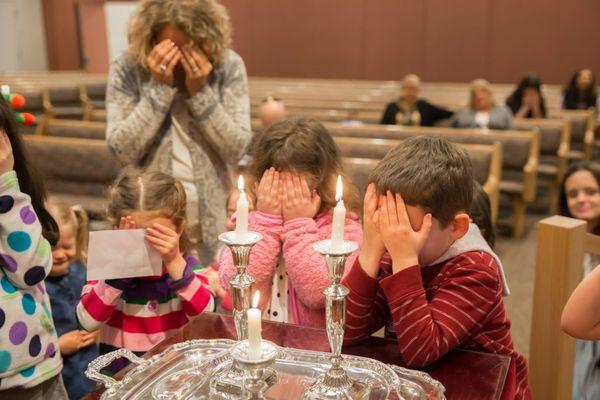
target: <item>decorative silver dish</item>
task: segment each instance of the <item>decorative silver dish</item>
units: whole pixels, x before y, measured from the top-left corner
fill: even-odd
[[[179,343],[171,346],[163,352],[148,359],[142,359],[123,349],[102,356],[90,363],[86,374],[89,378],[104,384],[106,390],[102,395],[101,400],[117,399],[124,400],[197,400],[231,398],[240,398],[241,389],[233,388],[227,396],[214,391],[215,385],[211,385],[219,375],[230,369],[233,361],[231,354],[232,346],[239,342],[226,339],[207,340],[200,339]],[[342,366],[357,387],[357,392],[366,394],[362,399],[376,400],[391,399],[444,399],[444,386],[423,372],[410,370],[382,363],[368,358],[344,355]],[[268,399],[300,399],[305,391],[309,387],[330,368],[330,353],[301,350],[289,348],[280,348],[279,354],[271,366],[277,377],[268,383],[269,387],[264,396]],[[137,365],[131,369],[120,382],[99,373],[102,368],[114,360],[124,355]]]

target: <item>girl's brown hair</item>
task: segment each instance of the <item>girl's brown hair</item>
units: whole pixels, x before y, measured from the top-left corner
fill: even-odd
[[[71,206],[64,202],[50,200],[47,205],[47,209],[58,224],[59,228],[63,226],[68,226],[72,227],[75,233],[75,242],[76,254],[75,259],[85,264],[87,260],[87,244],[89,220],[86,211],[79,205]]]
[[[186,193],[181,183],[170,175],[157,171],[147,171],[143,172],[134,168],[125,168],[109,190],[109,201],[107,212],[109,220],[113,226],[118,226],[121,217],[127,216],[134,212],[155,212],[159,215],[172,220],[179,229],[185,221],[186,213]],[[180,249],[185,252],[189,250],[189,241],[184,229],[180,237]]]
[[[231,42],[231,26],[228,14],[224,6],[220,4],[215,0],[143,0],[129,22],[128,33],[129,44],[128,52],[143,68],[148,69],[146,59],[156,44],[156,38],[166,25],[170,25],[187,34],[193,41],[206,55],[211,62],[216,62],[220,61]]]
[[[321,123],[313,119],[303,118],[293,118],[276,123],[257,137],[252,149],[252,161],[248,168],[248,175],[250,175],[250,182],[247,186],[252,192],[255,182],[259,182],[263,174],[268,168],[273,167],[279,171],[287,170],[299,173],[308,173],[316,179],[316,190],[321,199],[321,207],[318,213],[323,213],[336,206],[335,196],[337,176],[341,175],[344,182],[344,203],[348,209],[358,213],[360,209],[360,201],[357,189],[344,175],[339,151],[332,137]]]

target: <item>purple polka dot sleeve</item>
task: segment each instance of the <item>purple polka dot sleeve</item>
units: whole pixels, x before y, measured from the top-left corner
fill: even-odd
[[[0,266],[3,273],[3,278],[18,288],[24,289],[34,286],[43,281],[50,271],[52,264],[50,243],[42,236],[42,228],[31,204],[30,197],[20,191],[15,171],[11,171],[0,176]]]

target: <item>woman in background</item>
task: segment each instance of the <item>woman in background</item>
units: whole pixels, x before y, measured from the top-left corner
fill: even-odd
[[[541,89],[541,83],[539,78],[536,73],[531,73],[524,76],[513,93],[506,99],[506,105],[509,107],[516,118],[546,118],[546,112],[545,101]]]
[[[595,108],[597,104],[597,93],[595,79],[593,72],[588,67],[575,72],[571,78],[568,85],[563,92],[563,109],[587,109],[593,107]]]
[[[471,83],[470,98],[470,106],[463,108],[453,115],[452,126],[459,128],[471,128],[507,130],[512,128],[512,113],[506,106],[500,105],[496,105],[493,99],[493,94],[490,83],[484,79],[476,79]]]
[[[443,108],[433,105],[426,100],[419,98],[420,85],[421,81],[417,75],[411,74],[405,76],[402,82],[400,97],[395,101],[388,104],[381,119],[380,124],[387,124],[432,126],[439,121],[452,117],[453,112]]]

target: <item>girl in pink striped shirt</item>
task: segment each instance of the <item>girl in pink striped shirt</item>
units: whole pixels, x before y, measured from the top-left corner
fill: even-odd
[[[126,348],[140,355],[153,347],[172,332],[182,327],[191,319],[206,311],[212,311],[214,307],[213,297],[204,278],[193,272],[200,267],[198,260],[182,251],[186,249],[185,223],[186,197],[182,184],[170,176],[160,172],[148,172],[140,173],[134,170],[126,170],[118,179],[110,191],[108,214],[113,225],[119,229],[147,229],[146,239],[162,256],[163,270],[161,275],[138,278],[117,279],[102,281],[91,281],[84,287],[77,311],[79,322],[88,331],[100,330],[100,355],[119,348]],[[113,374],[126,365],[125,360],[116,360],[104,373]]]

